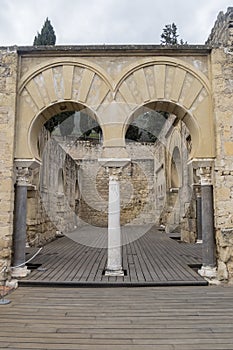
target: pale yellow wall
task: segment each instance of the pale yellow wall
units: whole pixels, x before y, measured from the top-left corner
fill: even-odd
[[[77,103],[82,106],[92,111],[103,130],[103,147],[120,147],[125,146],[125,133],[135,111],[145,105],[154,103],[153,108],[172,112],[185,122],[190,131],[193,146],[191,158],[211,158],[215,157],[214,140],[214,130],[210,92],[210,84],[206,75],[208,57],[205,57],[205,63],[198,65],[193,59],[193,64],[187,63],[185,59],[162,56],[145,58],[135,56],[133,60],[131,55],[116,58],[102,57],[102,66],[93,62],[90,62],[90,57],[62,57],[62,51],[57,59],[42,56],[40,65],[38,56],[35,66],[35,56],[30,60],[28,56],[22,60],[23,64],[21,72],[26,72],[22,77],[19,83],[19,92],[17,120],[16,158],[33,158],[38,157],[37,150],[37,135],[43,124],[47,120],[55,113],[59,113],[59,107],[66,105],[67,109],[77,109]],[[100,56],[96,60],[100,64]],[[95,59],[95,52],[91,60]],[[26,69],[26,62],[30,66]],[[200,66],[203,70],[196,70]]]

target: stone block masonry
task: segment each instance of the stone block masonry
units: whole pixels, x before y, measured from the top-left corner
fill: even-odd
[[[13,167],[14,141],[15,134],[16,96],[17,72],[17,59],[18,61],[17,53],[15,48],[2,48],[0,51],[0,180],[1,178],[0,185],[0,284],[3,278],[2,270],[5,267],[9,268],[11,253],[12,240],[13,220],[14,190],[13,183],[14,176]]]
[[[233,68],[233,7],[227,9],[226,14],[220,13],[207,43],[216,46],[220,46],[213,49],[211,53],[212,80],[214,109],[214,115],[216,127],[216,156],[214,176],[214,191],[215,213],[215,221],[217,246],[218,264],[218,278],[221,280],[233,280],[233,252],[232,248],[233,244],[232,238],[233,224],[233,105],[232,101],[233,91],[233,80],[232,76]]]

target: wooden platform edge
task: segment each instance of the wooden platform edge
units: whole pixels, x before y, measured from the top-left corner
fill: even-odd
[[[58,282],[60,281],[42,281],[22,280],[18,282],[19,287],[63,287],[84,288],[93,287],[97,288],[120,287],[120,288],[125,287],[167,287],[171,286],[172,287],[178,286],[176,287],[185,286],[207,286],[209,285],[208,281],[204,280],[188,281],[164,281],[142,282],[86,282],[82,282],[64,281]]]

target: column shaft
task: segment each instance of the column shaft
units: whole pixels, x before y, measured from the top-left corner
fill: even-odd
[[[17,179],[15,187],[15,195],[14,218],[13,241],[13,250],[12,273],[12,277],[25,277],[30,272],[25,265],[26,253],[25,249],[26,247],[26,231],[27,225],[26,227],[27,211],[27,196],[28,178],[30,173],[28,168],[17,168]]]
[[[15,194],[15,212],[14,223],[13,246],[13,267],[16,266],[24,267],[25,259],[26,236],[26,225],[27,203],[27,186],[20,186],[16,185]]]
[[[196,215],[197,231],[197,241],[200,242],[202,241],[202,200],[200,195],[198,195],[196,199]]]
[[[120,192],[119,183],[116,178],[110,177],[109,184],[109,193],[108,224],[108,252],[107,269],[106,274],[122,275],[123,271],[122,270],[122,252],[121,239],[120,216]]]
[[[202,236],[203,244],[202,248],[203,256],[203,266],[215,267],[216,263],[215,247],[214,230],[214,219],[213,196],[213,185],[202,185],[201,189],[202,197],[202,203],[201,207],[202,213]]]

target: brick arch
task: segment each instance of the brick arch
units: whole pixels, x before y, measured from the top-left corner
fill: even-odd
[[[38,66],[23,76],[19,83],[18,95],[19,97],[19,107],[17,119],[16,152],[15,158],[38,158],[36,135],[46,121],[52,116],[51,112],[58,113],[64,110],[73,110],[75,105],[81,108],[88,108],[95,117],[99,123],[98,117],[95,112],[99,107],[107,95],[111,93],[111,80],[103,70],[95,64],[89,65],[83,60],[76,61],[67,59],[60,61],[55,60],[43,65]]]
[[[140,65],[133,65],[121,74],[115,87],[115,98],[117,102],[125,104],[128,112],[128,117],[125,122],[125,126],[123,129],[123,136],[136,110],[154,102],[154,108],[175,114],[179,119],[184,121],[190,132],[192,139],[193,146],[191,158],[212,158],[215,156],[214,141],[214,125],[211,113],[212,109],[210,87],[209,81],[205,75],[195,70],[194,67],[180,60],[168,57],[159,57],[156,59],[146,59],[142,60]]]

